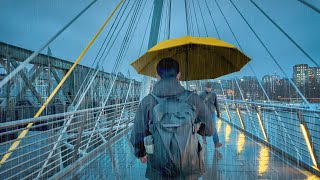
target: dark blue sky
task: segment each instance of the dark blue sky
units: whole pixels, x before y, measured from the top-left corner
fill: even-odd
[[[40,47],[56,32],[88,4],[90,0],[54,0],[31,0],[27,1],[21,0],[0,0],[0,41],[22,47],[27,49],[36,50]],[[298,1],[288,0],[271,0],[265,1],[253,0],[313,58],[320,64],[320,15]],[[100,0],[94,5],[56,40],[50,45],[53,55],[70,61],[74,61],[119,1],[113,0]],[[292,77],[292,65],[300,63],[313,64],[266,18],[254,6],[249,0],[232,0],[243,14],[276,59],[289,76]],[[252,58],[251,64],[259,77],[268,74],[276,73],[283,76],[280,71],[258,41],[232,5],[229,0],[217,0],[237,37],[245,53]],[[146,51],[149,31],[149,27],[147,27],[148,17],[152,8],[152,1],[147,0],[142,16],[133,35],[133,38],[120,69],[125,75],[129,69],[134,77],[141,79],[129,65],[133,61],[139,57],[140,48],[142,43],[142,53]],[[194,0],[195,10],[192,9],[193,35],[198,36],[206,36],[205,28],[209,36],[218,37],[203,0],[199,0],[202,11],[203,20],[196,0]],[[174,0],[172,4],[170,38],[179,37],[187,35],[184,0]],[[230,31],[215,2],[207,0],[210,9],[222,40],[237,45]],[[131,16],[130,15],[124,27],[112,48],[104,66],[104,70],[110,72],[117,56]],[[104,31],[91,48],[80,63],[91,67],[93,60],[113,21],[111,20]],[[159,35],[161,40],[167,38],[168,32],[165,25],[169,17],[165,15],[162,19],[162,24]],[[240,73],[236,73],[226,77],[249,75],[253,74],[246,65]],[[320,0],[305,0],[319,8],[320,8]],[[142,42],[146,27],[147,31],[146,39]],[[132,5],[134,0],[129,0]]]

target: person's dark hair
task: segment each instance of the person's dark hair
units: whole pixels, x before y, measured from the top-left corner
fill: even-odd
[[[161,60],[157,65],[157,72],[159,76],[163,79],[176,77],[179,72],[179,65],[177,61],[173,59],[168,57]]]

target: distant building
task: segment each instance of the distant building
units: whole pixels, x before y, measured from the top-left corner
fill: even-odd
[[[294,66],[293,67],[293,80],[294,82],[303,94],[307,97],[313,98],[314,97],[318,97],[320,96],[320,92],[318,92],[320,87],[320,67],[310,67],[306,64],[298,64]]]
[[[220,83],[224,92],[223,93],[228,97],[226,98],[233,99],[235,95],[234,92],[235,85],[233,81],[234,80],[219,80],[218,82]],[[216,87],[218,89],[217,85],[213,86]],[[216,92],[219,92],[217,89]],[[220,91],[221,93],[223,92],[221,91]],[[220,88],[221,90],[221,87]]]
[[[245,76],[241,78],[240,79],[240,83],[238,80],[241,89],[243,93],[244,98],[247,100],[249,100],[260,99],[260,98],[262,94],[261,88],[258,81],[255,77],[251,76]]]
[[[280,78],[280,76],[278,75],[265,75],[265,77],[264,75],[262,79],[263,83],[263,84],[272,83],[278,83],[278,82]]]
[[[298,96],[297,92],[296,91],[292,85],[290,84],[289,79],[285,78],[283,78],[279,80],[279,90],[277,94],[279,100],[287,99],[292,98],[297,98]]]
[[[263,86],[266,92],[271,100],[277,100],[278,98],[279,93],[280,89],[280,76],[278,75],[264,75],[262,79]]]
[[[320,67],[316,67],[315,73],[316,75],[315,79],[317,84],[320,85]]]
[[[304,86],[305,84],[308,80],[309,75],[311,72],[310,73],[309,68],[307,64],[299,64],[294,66],[293,67],[293,77],[294,83],[298,86]]]

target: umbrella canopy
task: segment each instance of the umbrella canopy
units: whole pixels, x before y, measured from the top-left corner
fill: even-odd
[[[164,58],[171,57],[179,62],[181,75],[180,80],[185,81],[193,80],[212,79],[231,73],[239,71],[244,65],[250,61],[248,57],[234,46],[223,41],[214,38],[208,37],[203,38],[199,37],[183,36],[185,37],[162,41],[150,49],[143,55],[131,64],[139,74],[147,75],[155,78],[157,74],[156,67],[159,61]]]

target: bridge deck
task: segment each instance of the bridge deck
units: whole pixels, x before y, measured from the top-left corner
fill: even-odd
[[[202,179],[317,179],[316,176],[284,160],[275,154],[269,151],[268,147],[253,140],[221,120],[218,119],[217,128],[220,140],[224,145],[216,151],[213,147],[213,143],[209,136],[206,151],[206,158],[207,170]],[[144,179],[146,165],[141,164],[132,154],[131,148],[128,141],[128,135],[123,137],[115,143],[106,152],[77,175],[79,179]]]

